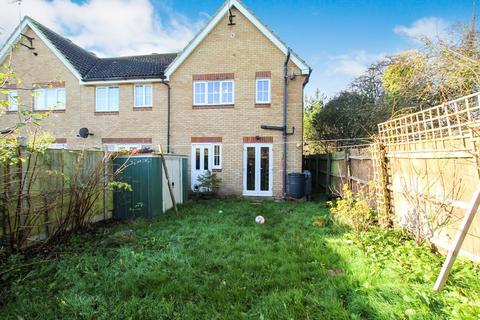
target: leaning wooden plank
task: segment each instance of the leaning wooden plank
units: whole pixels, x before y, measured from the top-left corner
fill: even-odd
[[[177,205],[174,194],[171,184],[167,166],[163,153],[161,145],[159,145],[159,152],[163,166],[168,187],[172,202],[176,215],[179,216]]]
[[[446,282],[454,262],[457,256],[465,238],[480,205],[480,184],[479,184],[470,202],[469,207],[466,211],[463,221],[457,233],[452,246],[449,251],[446,259],[442,267],[442,269],[438,277],[434,286],[434,290],[442,290]]]

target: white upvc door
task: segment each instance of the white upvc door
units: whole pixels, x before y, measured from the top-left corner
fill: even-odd
[[[212,171],[213,163],[213,145],[209,143],[204,144],[198,143],[200,144],[192,144],[191,167],[191,187],[193,191],[200,191],[198,184],[198,177],[203,174],[207,171]]]
[[[165,161],[169,173],[170,183],[177,203],[183,203],[182,192],[183,188],[182,183],[182,172],[180,164],[182,161],[177,158],[166,158]],[[169,209],[173,207],[173,205],[167,180],[164,173],[162,175],[162,180],[163,202],[163,212],[165,212]]]
[[[251,144],[244,144],[243,159],[243,195],[252,196],[272,196],[273,180],[273,144],[256,143]]]

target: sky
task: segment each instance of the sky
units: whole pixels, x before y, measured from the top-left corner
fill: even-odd
[[[243,0],[244,4],[248,7],[301,57],[314,69],[305,93],[310,96],[318,88],[322,94],[331,97],[348,86],[352,79],[362,74],[370,64],[386,56],[419,46],[419,38],[423,36],[433,37],[446,35],[453,25],[470,22],[472,14],[472,0],[356,0],[264,0]],[[222,0],[24,0],[19,7],[15,0],[0,0],[0,41],[2,45],[18,23],[20,15],[28,15],[70,39],[77,44],[101,56],[113,56],[170,52],[180,51],[222,4]]]

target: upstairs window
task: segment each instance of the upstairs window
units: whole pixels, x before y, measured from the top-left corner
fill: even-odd
[[[114,112],[119,111],[119,88],[116,86],[109,87],[96,87],[96,112]]]
[[[8,102],[7,107],[7,111],[18,111],[18,91],[16,90],[8,90],[7,97]]]
[[[48,110],[65,110],[65,88],[43,88],[34,90],[34,110],[41,110],[39,111]]]
[[[270,79],[256,79],[256,103],[259,104],[268,104],[271,102],[270,85]]]
[[[134,99],[135,101],[134,106],[137,107],[152,107],[152,85],[135,85]]]
[[[234,84],[233,80],[224,80],[220,81],[194,81],[194,91],[193,96],[194,105],[200,106],[205,105],[229,105],[234,104]]]

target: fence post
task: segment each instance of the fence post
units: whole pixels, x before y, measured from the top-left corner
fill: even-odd
[[[108,169],[109,157],[107,153],[108,152],[104,152],[103,160],[104,168],[104,178],[103,176],[104,182],[104,199],[103,203],[104,209],[103,216],[104,214],[104,220],[108,219],[107,218],[108,212],[108,207],[109,199],[108,195],[109,191],[108,184],[108,178],[109,170]]]
[[[319,184],[320,186],[319,173],[320,170],[319,165],[319,156],[317,153],[315,156],[315,184],[318,190]]]
[[[347,182],[349,189],[352,190],[353,184],[352,186],[351,171],[351,166],[350,151],[351,151],[350,147],[346,147],[344,153],[346,174]]]
[[[392,224],[392,219],[391,214],[392,210],[391,205],[390,192],[388,189],[389,180],[388,173],[388,164],[386,154],[385,146],[377,141],[372,144],[372,148],[375,192],[376,194],[377,209],[379,216],[379,221],[382,226],[386,227],[390,227]]]
[[[327,160],[326,171],[325,186],[325,190],[326,196],[330,196],[330,188],[331,170],[331,154],[329,153],[327,153]]]

